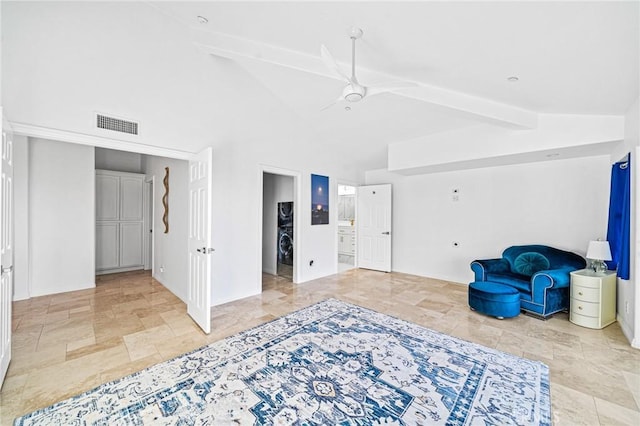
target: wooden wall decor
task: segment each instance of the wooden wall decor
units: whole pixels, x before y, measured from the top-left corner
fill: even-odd
[[[169,192],[169,167],[165,167],[165,175],[163,180],[163,184],[165,189],[165,192],[162,198],[162,202],[164,209],[164,213],[162,218],[165,228],[164,232],[165,234],[169,232],[169,224],[168,220],[169,210],[168,200]]]

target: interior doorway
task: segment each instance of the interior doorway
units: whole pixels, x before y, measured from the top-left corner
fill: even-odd
[[[295,232],[295,221],[296,221],[294,197],[294,177],[280,174],[264,172],[263,176],[262,237],[262,271],[267,274],[275,275],[293,282],[296,250],[295,245],[297,236]]]
[[[356,268],[356,240],[356,187],[348,185],[338,184],[338,251],[338,272]]]

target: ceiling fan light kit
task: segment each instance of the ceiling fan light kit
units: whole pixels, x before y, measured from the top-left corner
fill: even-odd
[[[359,28],[353,27],[348,32],[352,45],[351,77],[342,71],[333,57],[324,44],[321,47],[321,56],[326,66],[336,75],[348,83],[344,88],[341,96],[331,104],[321,110],[326,109],[340,102],[344,101],[352,103],[361,101],[365,97],[387,92],[391,92],[400,88],[413,87],[418,85],[414,83],[405,81],[393,82],[383,86],[374,86],[368,87],[360,84],[357,79],[355,70],[356,64],[355,54],[356,52],[356,40],[361,38],[363,34],[363,30]]]
[[[357,102],[361,100],[365,96],[366,92],[364,87],[358,84],[351,84],[346,86],[343,90],[343,96],[346,101],[351,102]]]

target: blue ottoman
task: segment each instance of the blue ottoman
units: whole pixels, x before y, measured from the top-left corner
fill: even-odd
[[[506,285],[489,281],[477,282],[470,283],[468,290],[468,304],[472,310],[476,310],[487,315],[494,316],[500,319],[518,316],[520,312],[520,295],[517,289]]]

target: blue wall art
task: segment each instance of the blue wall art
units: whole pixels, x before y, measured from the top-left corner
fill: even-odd
[[[311,224],[314,225],[329,224],[329,178],[326,176],[311,174]]]

